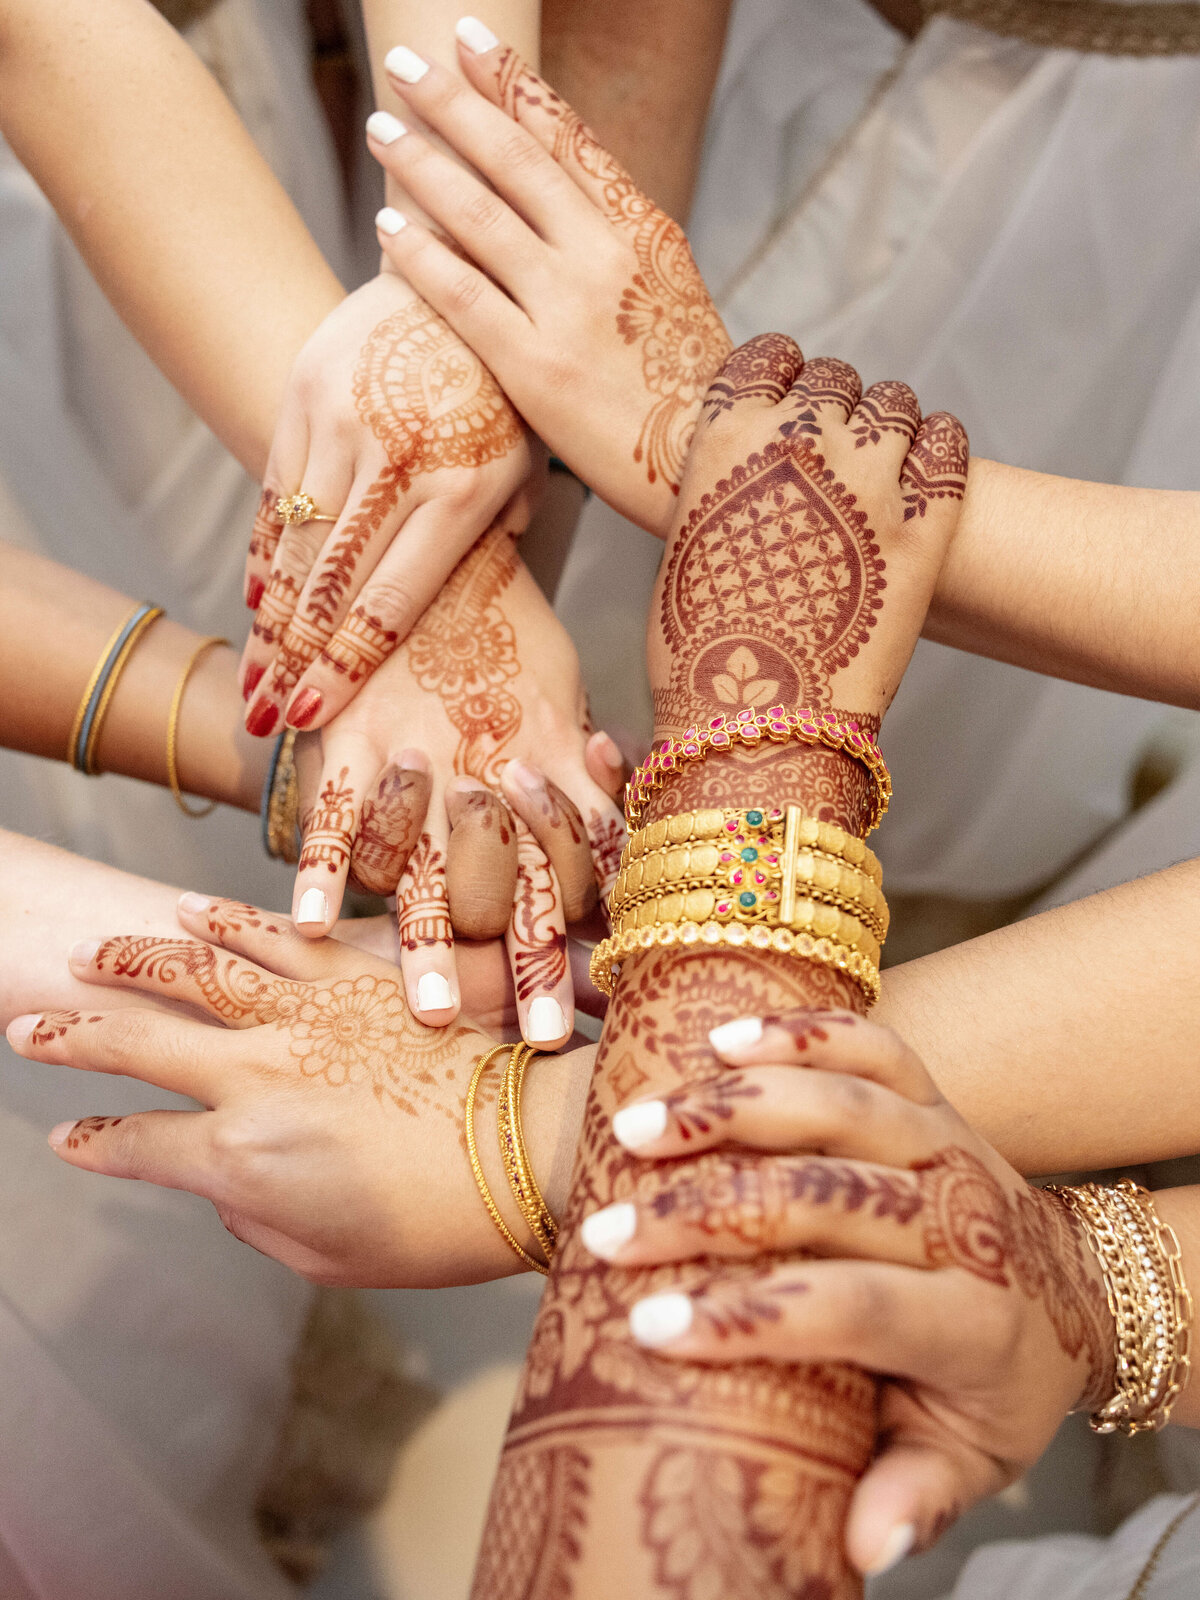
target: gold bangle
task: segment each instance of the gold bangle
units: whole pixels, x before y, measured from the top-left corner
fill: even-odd
[[[553,1258],[557,1237],[557,1225],[544,1200],[529,1161],[524,1141],[520,1110],[521,1094],[525,1072],[540,1052],[523,1043],[512,1050],[503,1074],[497,1102],[497,1125],[500,1151],[511,1191],[530,1232],[537,1241],[548,1263]]]
[[[223,637],[213,636],[201,641],[185,664],[176,685],[169,710],[166,741],[166,759],[168,782],[177,806],[186,815],[192,818],[201,818],[215,810],[216,800],[209,800],[193,811],[186,802],[180,786],[177,761],[177,740],[180,711],[186,686],[192,672],[201,655],[215,645],[229,646],[229,641]]]
[[[508,1246],[527,1266],[543,1275],[548,1275],[549,1269],[531,1255],[524,1249],[506,1224],[490,1192],[478,1154],[474,1129],[474,1109],[479,1082],[487,1068],[504,1050],[511,1050],[515,1048],[501,1043],[481,1056],[473,1072],[466,1096],[464,1120],[469,1159],[477,1187],[490,1217]]]
[[[290,728],[282,735],[267,803],[266,828],[268,854],[274,859],[282,860],[289,865],[295,865],[299,858],[297,838],[299,811],[299,791],[294,759],[294,746],[298,730]]]
[[[590,962],[590,979],[601,993],[611,996],[615,983],[615,965],[632,954],[657,947],[690,949],[726,947],[790,955],[843,971],[860,986],[870,1006],[880,997],[879,969],[860,952],[807,932],[795,933],[784,927],[769,928],[763,924],[723,923],[708,921],[702,924],[687,922],[645,928],[607,938],[594,948]]]
[[[164,614],[163,608],[142,603],[135,607],[114,632],[88,681],[72,724],[66,759],[87,775],[97,775],[96,756],[100,734],[117,684],[134,648],[151,625]]]
[[[693,841],[713,841],[725,834],[733,834],[745,827],[764,828],[773,832],[783,828],[782,841],[787,843],[786,830],[790,819],[794,830],[794,843],[797,850],[806,849],[841,860],[860,870],[878,886],[882,886],[882,869],[878,859],[863,840],[834,824],[820,821],[796,806],[729,809],[706,808],[674,814],[632,833],[622,852],[621,866],[625,867],[643,855]]]
[[[773,916],[740,915],[735,902],[715,900],[714,891],[708,887],[693,888],[686,882],[660,898],[650,898],[614,917],[612,927],[615,935],[638,934],[642,929],[692,923],[702,926],[712,922],[724,927],[739,926],[770,931],[783,927],[795,934],[804,932],[861,954],[873,965],[879,966],[880,943],[859,916],[808,897],[799,897],[793,903],[791,920],[785,925]]]

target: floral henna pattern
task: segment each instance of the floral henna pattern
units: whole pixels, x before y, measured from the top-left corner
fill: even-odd
[[[915,437],[922,421],[918,399],[911,388],[902,382],[889,380],[872,385],[863,395],[852,415],[850,430],[855,439],[855,449],[880,442],[885,434],[896,434],[911,442]]]
[[[445,857],[428,833],[422,833],[409,859],[396,891],[398,932],[402,948],[410,952],[436,946],[453,947],[453,934],[449,915],[445,876]]]
[[[298,864],[298,871],[324,866],[330,874],[338,874],[350,858],[352,841],[356,832],[357,810],[354,788],[349,784],[349,769],[343,766],[337,778],[328,778],[320,791],[317,803],[305,826],[302,848]]]
[[[698,1136],[707,1137],[719,1123],[731,1120],[738,1108],[738,1102],[761,1098],[763,1091],[760,1085],[745,1082],[743,1074],[734,1072],[666,1095],[663,1101],[682,1141],[686,1142]]]
[[[497,1536],[488,1541],[473,1583],[471,1600],[569,1600],[574,1593],[572,1570],[581,1555],[581,1538],[587,1526],[591,1459],[580,1449],[565,1446],[509,1452],[503,1459],[492,1492],[489,1511]]]
[[[566,934],[555,926],[555,914],[559,907],[558,887],[549,862],[526,826],[519,823],[517,829],[518,877],[511,924],[507,935],[517,998],[523,1004],[536,994],[551,992],[561,984],[567,975],[568,959]]]
[[[644,465],[648,482],[664,481],[677,495],[699,408],[711,379],[731,349],[731,343],[694,262],[683,230],[639,190],[629,175],[605,151],[575,113],[507,48],[496,67],[500,103],[516,120],[523,102],[558,124],[552,148],[556,161],[574,164],[601,185],[605,215],[631,238],[637,266],[617,309],[616,329],[626,344],[639,348],[643,379],[650,401],[634,451],[634,461]]]
[[[82,1013],[77,1010],[56,1010],[43,1013],[34,1027],[29,1039],[35,1045],[42,1046],[52,1043],[65,1036],[85,1020]],[[103,1020],[102,1015],[90,1015],[85,1019],[90,1023],[97,1023]]]
[[[935,413],[926,418],[907,457],[901,473],[905,520],[925,516],[929,501],[935,499],[961,500],[965,493],[969,455],[969,446],[966,433],[956,418],[947,413]]]
[[[711,383],[703,404],[702,413],[705,422],[710,425],[741,401],[757,400],[766,405],[778,404],[788,392],[804,361],[795,343],[785,335],[771,333],[760,336],[733,351]]]
[[[364,803],[351,854],[351,880],[366,892],[386,896],[394,893],[405,864],[419,836],[427,807],[430,789],[428,775],[390,765],[380,777],[374,793]]]

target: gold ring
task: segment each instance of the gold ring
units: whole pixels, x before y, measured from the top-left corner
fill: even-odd
[[[310,495],[302,491],[297,494],[279,499],[276,504],[276,514],[285,525],[297,525],[315,521],[337,522],[336,516],[319,513],[315,502]]]

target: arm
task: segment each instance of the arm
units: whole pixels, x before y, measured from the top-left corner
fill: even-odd
[[[111,302],[162,370],[253,475],[261,476],[288,370],[303,341],[343,293],[296,212],[212,77],[169,25],[143,0],[67,0],[48,6],[37,0],[5,0],[0,7],[0,128],[52,203]]]

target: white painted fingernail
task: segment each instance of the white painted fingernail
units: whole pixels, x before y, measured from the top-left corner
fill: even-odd
[[[557,1000],[550,996],[539,996],[533,1000],[529,1008],[525,1036],[530,1043],[547,1043],[559,1041],[567,1031],[565,1014]]]
[[[71,964],[77,966],[85,966],[90,964],[99,949],[99,941],[94,940],[90,941],[80,941],[71,948],[69,958]]]
[[[582,1241],[591,1253],[605,1260],[611,1260],[636,1232],[637,1216],[635,1205],[628,1202],[620,1202],[593,1213],[584,1220],[581,1227]]]
[[[646,1298],[636,1303],[630,1313],[630,1329],[635,1340],[644,1346],[655,1348],[672,1342],[687,1332],[693,1323],[694,1309],[690,1296],[676,1292],[669,1292]]]
[[[405,125],[396,117],[385,111],[376,111],[369,116],[366,122],[366,133],[377,142],[386,146],[396,141],[408,131]]]
[[[445,976],[437,972],[427,972],[419,978],[416,988],[418,1011],[427,1012],[449,1009],[453,1003],[451,988]]]
[[[916,1534],[915,1524],[908,1522],[895,1525],[890,1531],[882,1544],[874,1562],[867,1569],[868,1575],[874,1576],[881,1575],[894,1567],[908,1555],[914,1545]]]
[[[6,1036],[9,1042],[14,1048],[18,1048],[27,1042],[31,1036],[37,1023],[40,1019],[40,1014],[24,1014],[11,1019],[6,1031]]]
[[[324,926],[328,920],[328,904],[325,892],[315,887],[305,890],[300,899],[294,919],[297,925],[311,925],[318,924]]]
[[[708,1037],[713,1048],[719,1052],[734,1051],[751,1047],[761,1040],[763,1033],[763,1026],[760,1018],[740,1018],[710,1030]]]
[[[48,1143],[52,1148],[57,1149],[63,1144],[76,1124],[76,1121],[65,1121],[54,1126],[48,1134]]]
[[[666,1104],[658,1100],[650,1100],[630,1105],[619,1110],[613,1115],[612,1126],[614,1135],[627,1149],[635,1150],[660,1138],[667,1128],[668,1112]]]
[[[396,46],[385,56],[385,66],[388,72],[405,84],[414,84],[426,75],[430,64],[407,46]]]
[[[474,54],[484,54],[497,47],[499,40],[479,19],[471,16],[464,16],[455,24],[455,33],[458,40]]]
[[[407,218],[399,211],[391,207],[384,207],[376,214],[375,223],[378,230],[389,236],[396,236],[407,224]]]
[[[179,910],[192,914],[199,914],[208,910],[212,903],[210,897],[196,892],[188,891],[181,895],[178,904]]]

